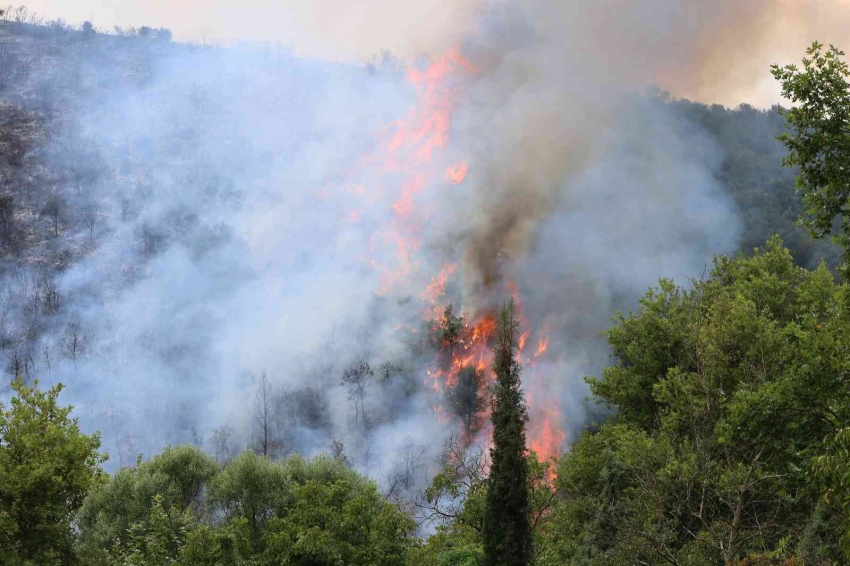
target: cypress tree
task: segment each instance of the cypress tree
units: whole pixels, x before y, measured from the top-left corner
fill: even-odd
[[[494,371],[496,375],[492,405],[493,440],[491,450],[491,466],[483,528],[483,541],[486,566],[524,566],[529,563],[531,552],[531,538],[528,514],[529,507],[527,486],[528,466],[526,455],[525,423],[528,419],[520,383],[521,367],[516,358],[518,324],[515,317],[512,299],[500,309],[497,327],[498,341],[494,354]]]

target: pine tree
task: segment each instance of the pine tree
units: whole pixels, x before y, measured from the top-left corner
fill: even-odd
[[[497,328],[498,340],[494,354],[494,371],[496,375],[492,404],[493,442],[491,450],[491,466],[483,530],[485,566],[523,566],[529,563],[531,552],[531,540],[528,516],[529,505],[527,487],[528,463],[526,458],[525,425],[528,419],[520,383],[521,367],[515,356],[518,323],[515,318],[513,300],[500,309]]]

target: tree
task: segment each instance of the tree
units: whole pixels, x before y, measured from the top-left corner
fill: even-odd
[[[846,54],[832,45],[825,52],[823,44],[815,42],[807,50],[802,70],[793,64],[782,67],[772,65],[772,74],[782,84],[782,95],[796,105],[792,109],[783,111],[792,132],[780,136],[789,152],[783,161],[784,165],[801,168],[797,183],[809,215],[804,222],[816,239],[832,233],[845,250],[845,275],[850,267],[850,172],[846,165],[850,159],[850,71],[846,62],[840,58]],[[836,222],[840,222],[840,227],[836,229]]]
[[[436,522],[439,526],[468,527],[479,534],[482,528],[483,516],[482,493],[486,498],[487,488],[487,469],[489,465],[488,453],[484,448],[470,444],[456,435],[452,435],[443,445],[443,468],[434,478],[417,504],[417,514],[422,521],[427,523]]]
[[[64,334],[61,339],[61,354],[67,359],[73,362],[75,370],[78,358],[85,354],[87,347],[87,340],[78,324],[74,323],[69,323]]]
[[[21,350],[21,348],[16,345],[9,349],[8,360],[6,368],[7,373],[11,376],[11,380],[13,381],[27,377],[26,372],[24,356]]]
[[[119,201],[119,208],[120,212],[121,220],[125,222],[129,220],[133,213],[134,204],[132,199],[130,195],[125,192],[121,192],[118,197]]]
[[[61,307],[62,302],[60,292],[57,283],[47,272],[41,279],[37,290],[37,294],[42,312],[49,315],[58,313]]]
[[[338,459],[343,462],[346,466],[350,466],[351,462],[346,454],[346,449],[344,443],[340,440],[335,438],[331,440],[330,451],[330,456],[335,459]]]
[[[618,410],[616,418],[593,431],[587,431],[559,463],[557,481],[560,502],[545,527],[550,534],[539,549],[542,564],[698,564],[813,563],[840,563],[839,534],[848,514],[837,479],[830,472],[841,459],[840,439],[835,435],[850,422],[849,362],[843,352],[850,340],[848,285],[838,285],[824,265],[812,271],[797,267],[778,237],[749,257],[717,257],[709,274],[684,288],[666,280],[645,295],[636,311],[614,317],[615,325],[606,333],[616,362],[598,378],[587,378],[597,401]]]
[[[176,563],[185,543],[186,535],[189,526],[182,516],[176,517],[180,527],[174,528],[175,521],[164,507],[162,497],[156,494],[153,498],[150,511],[144,521],[137,521],[130,526],[124,539],[120,540],[104,553],[106,563],[110,565],[117,564],[129,566],[159,566],[163,564]]]
[[[160,248],[164,240],[163,236],[160,231],[155,228],[149,221],[145,220],[134,229],[135,238],[138,243],[140,250],[145,255],[152,255]],[[123,213],[123,200],[122,202],[122,215]]]
[[[212,431],[210,441],[213,447],[213,451],[216,461],[223,464],[227,462],[233,456],[234,450],[231,442],[234,432],[233,428],[226,424]]]
[[[845,509],[842,528],[841,547],[845,557],[850,559],[850,476],[847,472],[850,467],[850,427],[844,427],[837,431],[827,439],[827,448],[824,453],[815,458],[813,464],[816,479],[820,482],[823,487],[825,501],[829,504],[833,503],[841,506]]]
[[[14,196],[10,194],[0,195],[0,237],[3,243],[7,243],[11,240],[14,230],[14,224],[15,202]]]
[[[8,408],[0,402],[0,562],[11,564],[73,564],[75,560],[72,550],[73,535],[72,524],[73,515],[80,507],[87,492],[101,482],[103,477],[100,466],[107,456],[98,452],[100,445],[99,434],[85,435],[80,431],[77,419],[69,417],[74,407],[58,405],[58,397],[63,388],[61,384],[45,392],[14,382],[13,387],[15,394]]]
[[[58,236],[66,205],[65,204],[64,198],[59,195],[50,195],[44,205],[41,212],[42,215],[46,215],[50,220],[54,236]]]
[[[417,513],[422,520],[437,523],[437,534],[430,537],[424,547],[414,548],[411,564],[440,564],[477,565],[483,562],[482,532],[486,515],[489,478],[487,474],[488,462],[486,450],[460,441],[459,437],[452,437],[445,445],[445,463],[441,472],[436,475],[425,493],[425,498],[417,501]],[[549,535],[549,521],[556,503],[558,493],[553,489],[550,479],[550,463],[538,462],[535,454],[531,452],[528,458],[527,488],[529,504],[529,526],[535,540],[546,541]]]
[[[401,512],[411,506],[410,496],[414,489],[418,487],[418,479],[424,458],[428,452],[429,446],[425,444],[416,444],[412,438],[407,438],[400,455],[396,460],[391,470],[385,479],[385,488],[383,492],[383,497],[395,504]]]
[[[374,372],[366,359],[361,357],[355,360],[349,367],[344,370],[342,377],[342,385],[347,385],[349,390],[349,400],[354,401],[355,411],[355,425],[361,420],[364,428],[368,428],[365,404],[366,390],[370,381],[374,375]]]
[[[98,208],[93,205],[84,207],[81,217],[83,223],[89,231],[90,235],[90,240],[94,241],[94,231],[101,218],[101,214]]]
[[[448,353],[446,363],[450,365],[455,349],[459,347],[465,338],[466,321],[464,316],[455,316],[453,304],[450,304],[445,307],[442,317],[432,323],[432,341],[434,346],[438,351]]]
[[[263,557],[270,563],[290,564],[294,566],[309,566],[317,564],[345,564],[356,566],[379,564],[389,566],[402,566],[405,562],[406,552],[410,542],[408,535],[414,526],[411,520],[380,496],[373,482],[347,467],[341,460],[322,455],[309,460],[296,456],[290,457],[281,464],[288,481],[288,494],[285,512],[280,514],[269,522],[266,535],[267,545]]]
[[[529,474],[525,436],[525,424],[528,420],[520,380],[521,367],[516,358],[518,322],[515,317],[513,299],[499,310],[497,326],[497,342],[494,352],[494,371],[496,378],[491,406],[493,427],[493,436],[491,452],[491,465],[483,527],[484,563],[488,566],[521,566],[529,563],[531,556],[531,537],[529,521],[529,504],[527,484]]]
[[[265,456],[260,456],[251,451],[246,451],[229,462],[221,473],[209,485],[209,503],[212,507],[220,510],[228,521],[243,521],[249,533],[255,551],[259,551],[264,546],[263,535],[265,527],[273,517],[283,512],[288,480],[282,467],[274,463]]]
[[[160,454],[145,462],[139,462],[135,468],[123,468],[105,483],[90,492],[76,518],[75,523],[80,532],[76,545],[78,556],[86,564],[107,566],[114,557],[113,547],[121,548],[132,543],[133,529],[138,533],[150,528],[160,533],[164,527],[168,532],[167,537],[172,542],[168,550],[170,556],[176,556],[178,549],[175,542],[181,538],[180,531],[188,524],[202,516],[204,511],[202,496],[204,490],[220,470],[214,459],[193,446],[169,446]],[[151,518],[158,522],[160,513],[165,514],[165,527],[150,524]]]
[[[471,441],[478,428],[478,423],[476,419],[480,413],[485,408],[486,400],[482,393],[484,379],[482,373],[472,366],[468,366],[460,371],[457,376],[457,382],[455,386],[447,390],[447,400],[451,409],[461,420],[467,441]]]
[[[274,406],[272,388],[268,381],[267,374],[263,372],[257,387],[255,399],[253,420],[256,427],[256,442],[258,451],[265,456],[269,455],[274,443],[272,426],[274,418],[273,412]]]

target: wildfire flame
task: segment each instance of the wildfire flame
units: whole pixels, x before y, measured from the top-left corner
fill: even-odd
[[[457,185],[461,184],[465,178],[468,170],[468,165],[464,162],[448,167],[446,171],[446,177],[452,184]]]
[[[367,160],[373,169],[399,176],[397,194],[388,198],[394,221],[373,233],[368,264],[380,275],[378,294],[385,294],[397,286],[410,283],[411,277],[419,268],[417,256],[424,227],[431,213],[422,203],[420,197],[424,192],[463,184],[470,166],[463,160],[448,160],[444,154],[439,159],[451,163],[438,178],[432,161],[448,144],[451,128],[452,114],[465,82],[477,72],[475,68],[456,48],[423,69],[412,69],[407,74],[408,83],[417,91],[418,101],[406,118],[391,123],[380,151]],[[450,329],[445,300],[447,287],[457,272],[456,263],[446,263],[421,292],[420,297],[425,304],[422,318],[433,323],[432,336],[449,336],[441,346],[442,353],[428,371],[426,385],[439,394],[457,386],[459,374],[466,368],[475,368],[489,384],[494,380],[492,342],[496,327],[495,313],[486,310],[468,315],[453,310],[454,321],[460,316],[460,327]],[[538,363],[546,358],[548,368],[556,367],[557,361],[549,358],[549,329],[535,330],[536,325],[525,317],[517,286],[508,284],[521,328],[517,346],[517,360],[529,369],[523,376],[530,418],[527,432],[529,449],[535,451],[541,461],[547,461],[558,454],[565,437],[556,398],[547,391],[544,372],[538,370]],[[350,195],[363,200],[369,199],[370,190],[359,184],[351,184],[343,189]],[[438,404],[432,408],[439,422],[451,422],[451,415]],[[348,221],[355,222],[362,216],[358,209],[348,215]],[[528,344],[537,344],[533,354],[523,359]],[[481,426],[479,433],[482,437],[491,432]],[[481,416],[488,421],[488,407]],[[387,249],[389,254],[378,254]]]

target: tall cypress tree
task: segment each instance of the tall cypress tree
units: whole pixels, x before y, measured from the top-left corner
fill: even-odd
[[[515,317],[514,305],[512,299],[499,310],[497,330],[498,343],[494,352],[494,369],[496,381],[492,404],[493,441],[491,451],[491,466],[483,530],[483,538],[486,566],[524,566],[529,563],[531,554],[531,538],[528,514],[529,507],[527,486],[528,466],[526,455],[525,423],[528,419],[520,383],[521,367],[516,358],[518,324]]]

